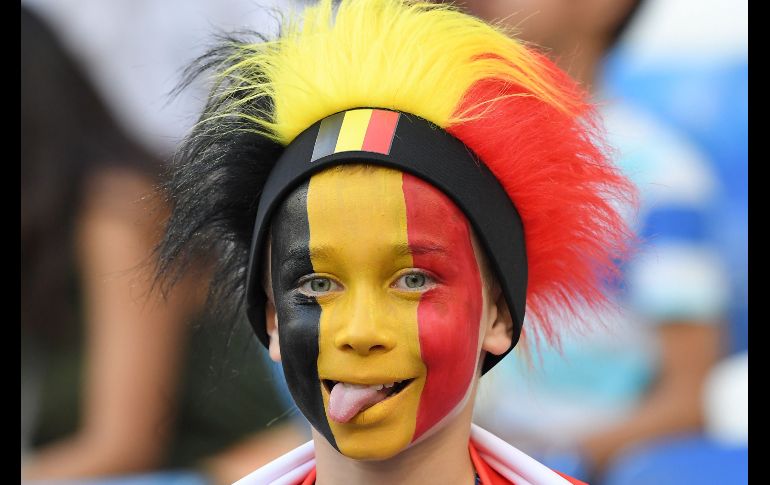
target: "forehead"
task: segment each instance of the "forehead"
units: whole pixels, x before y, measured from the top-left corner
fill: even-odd
[[[346,247],[352,242],[359,246],[371,248],[378,246],[399,247],[407,241],[409,245],[439,245],[443,243],[455,243],[459,240],[470,243],[468,222],[464,215],[448,197],[432,185],[418,178],[393,169],[368,165],[346,165],[331,168],[314,175],[307,183],[295,190],[285,199],[273,220],[273,225],[282,227],[281,233],[290,237],[294,232],[285,230],[287,225],[306,226],[312,235],[312,245],[319,247],[334,247],[344,242]]]

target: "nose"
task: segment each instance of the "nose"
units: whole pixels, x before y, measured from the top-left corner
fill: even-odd
[[[396,339],[387,322],[389,318],[386,305],[373,294],[369,293],[354,295],[348,311],[341,312],[338,330],[334,339],[334,344],[339,350],[356,353],[364,356],[374,353],[383,353],[392,350],[396,344]]]

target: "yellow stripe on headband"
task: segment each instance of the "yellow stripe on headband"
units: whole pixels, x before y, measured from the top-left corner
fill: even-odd
[[[372,113],[372,109],[357,109],[346,112],[342,124],[335,148],[334,152],[355,151],[361,150]]]

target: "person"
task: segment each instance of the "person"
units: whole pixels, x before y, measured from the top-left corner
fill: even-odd
[[[192,66],[189,80],[214,69],[214,86],[200,121],[179,150],[169,184],[174,204],[159,255],[158,277],[168,286],[186,274],[185,267],[202,255],[215,255],[216,274],[210,305],[225,313],[245,308],[256,333],[283,368],[293,399],[312,426],[313,440],[241,479],[243,484],[420,483],[582,483],[545,466],[471,422],[478,380],[519,343],[526,305],[529,322],[525,329],[554,339],[561,330],[551,325],[553,313],[571,313],[583,304],[597,308],[609,303],[604,282],[618,275],[618,262],[627,256],[630,235],[617,207],[635,203],[635,189],[608,160],[594,111],[577,85],[551,62],[491,26],[450,6],[391,0],[351,0],[336,5],[326,0],[283,22],[278,39],[263,42],[233,37]]]
[[[218,321],[216,333],[208,332],[201,315],[207,269],[202,263],[165,299],[153,291],[151,256],[169,208],[156,192],[164,165],[122,132],[81,70],[46,24],[24,7],[21,13],[22,64],[21,211],[22,480],[101,477],[171,468],[201,468],[215,481],[233,474],[230,470],[244,460],[224,450],[284,414],[285,406],[271,390],[270,377],[247,326],[237,327]],[[280,423],[252,440],[254,452],[246,462],[249,469],[304,441]],[[224,401],[208,398],[216,390]]]
[[[617,149],[617,163],[640,189],[640,211],[629,221],[645,241],[639,255],[625,267],[625,290],[619,303],[627,309],[623,314],[597,316],[611,323],[611,331],[565,334],[559,349],[543,348],[536,370],[509,359],[483,390],[484,398],[477,408],[478,420],[547,460],[561,461],[576,455],[584,474],[598,479],[626,450],[660,438],[703,429],[702,394],[709,372],[721,353],[722,327],[729,301],[723,260],[707,234],[720,184],[703,155],[678,132],[628,100],[609,94],[602,75],[603,61],[642,9],[642,0],[531,3],[511,0],[489,1],[463,0],[464,11],[515,30],[521,38],[544,47],[557,63],[574,75],[599,103],[611,145]],[[513,396],[521,397],[515,409],[507,404]]]

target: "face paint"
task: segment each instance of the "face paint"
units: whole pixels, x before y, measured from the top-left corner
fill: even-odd
[[[385,459],[401,451],[457,408],[470,389],[478,357],[478,335],[482,305],[481,283],[467,221],[461,212],[439,191],[419,179],[389,169],[344,166],[313,175],[306,190],[296,192],[283,205],[273,222],[272,270],[282,355],[288,383],[297,403],[312,425],[345,455],[360,459]],[[377,391],[363,387],[396,384]],[[301,230],[284,227],[297,224]]]
[[[322,308],[318,370],[322,379],[362,385],[377,385],[414,379],[407,387],[397,394],[357,414],[345,424],[330,419],[329,423],[340,451],[345,455],[358,458],[375,458],[393,455],[408,445],[414,433],[418,403],[426,372],[420,357],[417,321],[419,293],[398,291],[390,287],[404,271],[414,267],[408,248],[406,211],[402,189],[402,173],[393,170],[352,168],[325,171],[311,179],[308,196],[308,213],[311,247],[320,249],[312,257],[315,273],[332,276],[345,290],[317,298]],[[327,412],[333,418],[330,412],[332,383],[320,386]]]
[[[296,279],[313,272],[309,251],[309,228],[307,218],[307,183],[288,196],[277,211],[272,223],[271,250],[271,278],[277,315],[280,323],[278,328],[282,357],[282,365],[288,386],[298,407],[306,418],[335,446],[334,438],[329,428],[320,394],[317,389],[318,375],[316,362],[318,355],[318,339],[321,308],[316,301],[301,294],[296,288]]]
[[[423,252],[413,251],[415,267],[424,268],[438,275],[442,283],[423,295],[418,308],[419,333],[422,359],[428,369],[427,377],[418,412],[415,439],[420,436],[453,410],[469,392],[478,359],[478,339],[482,306],[482,289],[480,275],[467,220],[460,210],[438,189],[409,174],[403,174],[403,189],[407,210],[409,245],[413,247],[428,247],[432,244],[440,245],[445,251]]]

